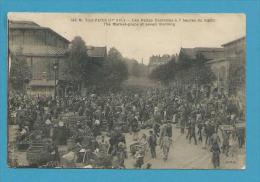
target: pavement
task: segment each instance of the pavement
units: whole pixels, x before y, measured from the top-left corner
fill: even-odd
[[[167,161],[163,161],[162,152],[159,146],[156,147],[157,158],[152,160],[149,149],[146,153],[144,160],[145,163],[144,166],[148,163],[152,164],[152,169],[213,169],[211,158],[212,154],[209,150],[209,146],[205,148],[204,141],[195,145],[193,140],[190,144],[186,138],[186,134],[181,134],[179,128],[173,127],[173,143],[170,149]],[[224,154],[220,154],[220,169],[244,169],[245,159],[245,148],[235,150],[234,156],[229,156],[227,158]],[[128,133],[126,135],[125,133],[128,153],[128,157],[125,161],[125,165],[127,169],[133,169],[135,161],[134,157],[130,153],[130,144],[134,142],[133,140],[133,136]],[[15,155],[18,160],[19,165],[27,165],[28,163],[26,159],[26,152],[22,152],[14,151]],[[9,126],[9,141],[14,143],[14,135],[16,128],[15,126]],[[140,130],[139,137],[144,133],[148,134],[148,129]]]
[[[181,134],[179,128],[173,128],[173,143],[169,151],[168,160],[164,162],[163,159],[162,152],[159,146],[156,147],[157,159],[152,159],[149,150],[147,154],[144,159],[145,163],[149,163],[152,164],[152,169],[214,169],[211,160],[212,154],[209,150],[209,147],[205,147],[204,141],[195,145],[193,140],[189,144],[189,140],[186,139],[186,134]],[[245,162],[245,153],[244,148],[240,150],[237,150],[233,157],[231,156],[227,157],[223,154],[220,154],[220,169],[243,169]],[[133,168],[135,161],[132,156],[128,156],[130,157],[125,161],[126,168]],[[132,138],[131,134],[126,134],[127,143],[131,142]],[[142,130],[140,133],[140,137],[142,133],[148,133],[147,130]]]

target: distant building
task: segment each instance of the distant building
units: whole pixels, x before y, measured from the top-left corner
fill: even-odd
[[[224,54],[224,50],[223,48],[219,48],[213,47],[214,48],[202,47],[197,47],[193,48],[182,48],[180,49],[179,58],[181,58],[182,56],[186,56],[190,59],[194,60],[198,57],[196,56],[203,56],[203,58],[207,60],[207,61],[219,58],[222,58]],[[178,59],[178,61],[180,61],[182,60]]]
[[[60,35],[51,29],[46,27],[42,27],[35,23],[30,21],[9,21],[9,53],[18,59],[21,58],[25,58],[29,67],[30,67],[31,75],[30,81],[28,85],[28,93],[34,95],[40,94],[43,95],[53,95],[55,83],[54,82],[54,71],[53,67],[55,63],[61,65],[60,62],[64,61],[66,52],[68,48],[70,41]],[[58,74],[61,72],[57,69]],[[58,68],[61,69],[61,66]]]
[[[177,62],[181,62],[187,60],[195,61],[203,59],[206,63],[216,59],[223,58],[224,54],[224,49],[220,47],[197,47],[193,48],[181,48],[179,54],[177,61]],[[193,76],[190,76],[194,79],[193,80],[187,81],[185,82],[186,87],[191,85],[189,84],[194,83],[193,84],[197,81],[196,80],[197,77],[195,72],[191,72],[193,73]],[[208,89],[211,87],[207,88]],[[191,81],[191,83],[189,82]],[[193,86],[195,86],[194,84]]]
[[[245,97],[245,89],[244,91],[245,85],[245,58],[246,52],[245,45],[246,47],[245,36],[240,38],[224,44],[222,46],[224,50],[224,54],[222,58],[215,59],[208,62],[207,63],[211,68],[216,75],[217,76],[217,80],[216,85],[219,89],[223,89],[225,90],[230,94],[234,94],[239,95],[243,100]]]
[[[189,59],[196,60],[200,56],[204,56],[202,57],[207,60],[205,64],[209,66],[215,74],[217,78],[214,87],[219,91],[224,91],[232,95],[233,94],[239,97],[242,102],[240,103],[244,103],[245,95],[245,48],[245,37],[241,37],[241,38],[231,41],[222,45],[222,47],[217,47],[209,48],[205,47],[187,48],[181,48],[179,55],[179,59],[176,61],[182,61],[183,57],[188,57]]]
[[[149,62],[148,66],[148,70],[149,74],[157,67],[161,65],[163,65],[169,62],[174,56],[173,56],[166,54],[162,56],[158,55],[155,55],[151,56]]]
[[[87,46],[87,54],[90,59],[90,60],[97,61],[104,61],[104,60],[107,56],[107,47],[101,47]]]

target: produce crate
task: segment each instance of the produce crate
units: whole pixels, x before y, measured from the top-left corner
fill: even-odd
[[[17,145],[16,146],[18,151],[26,151],[29,147],[30,146],[29,143],[17,143]]]
[[[28,161],[29,165],[40,165],[48,162],[51,161],[51,157],[50,153],[46,150],[46,143],[32,143],[27,151],[26,156],[26,157]]]

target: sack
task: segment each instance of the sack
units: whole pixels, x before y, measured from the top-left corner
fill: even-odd
[[[62,158],[67,160],[68,161],[72,162],[75,158],[75,153],[74,152],[70,152],[62,156]]]

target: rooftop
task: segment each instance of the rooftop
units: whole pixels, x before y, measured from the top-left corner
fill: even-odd
[[[207,60],[211,60],[222,56],[223,53],[224,55],[224,50],[223,48],[215,47],[197,47],[193,48],[181,48],[180,53],[180,54],[184,54],[188,56],[192,59],[195,59],[198,54],[202,54]]]
[[[12,29],[29,30],[27,29],[36,30],[43,30],[52,32],[54,34],[62,39],[68,43],[69,43],[71,42],[53,30],[47,27],[43,27],[39,25],[34,22],[30,21],[9,21],[9,28]]]
[[[245,41],[245,37],[246,38],[244,35],[243,37],[236,39],[232,41],[228,42],[224,44],[222,44],[222,47],[229,46],[227,45],[234,44],[241,41]]]
[[[14,21],[10,20],[9,23],[9,27],[12,28],[23,28],[28,27],[26,28],[33,27],[39,27],[41,26],[35,23],[36,22],[28,21]]]
[[[87,49],[87,53],[89,57],[94,57],[98,58],[96,57],[102,57],[100,58],[105,57],[106,57],[107,52],[107,48],[105,47],[100,47],[88,46]]]

